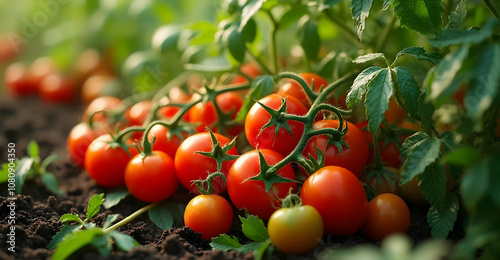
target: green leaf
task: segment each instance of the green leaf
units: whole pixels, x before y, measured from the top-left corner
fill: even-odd
[[[417,81],[413,77],[411,73],[404,67],[396,67],[397,82],[402,96],[404,100],[403,104],[407,112],[409,113],[410,117],[415,119],[419,117],[419,105],[418,98],[419,100],[420,90]]]
[[[128,190],[123,190],[121,191],[117,191],[110,193],[106,194],[105,200],[103,204],[104,208],[107,209],[108,209],[116,205],[122,200],[131,194],[129,192]]]
[[[452,193],[451,194],[447,194],[445,204],[443,210],[439,210],[432,205],[427,215],[427,221],[431,229],[431,236],[435,239],[445,239],[453,228],[455,222],[457,218],[457,214],[459,209],[459,202],[457,196]]]
[[[348,107],[351,108],[362,100],[367,90],[367,86],[370,82],[382,69],[381,67],[370,67],[362,71],[355,79],[347,95],[346,102]]]
[[[434,163],[426,168],[419,178],[419,187],[422,192],[422,194],[427,201],[429,201],[432,206],[439,210],[443,209],[445,203],[446,193],[446,183],[447,175],[445,170],[445,166],[438,163]]]
[[[15,189],[17,194],[21,194],[22,188],[22,187],[27,176],[32,167],[34,160],[33,158],[29,158],[25,157],[20,160],[16,168],[15,175]]]
[[[240,30],[244,27],[245,27],[248,21],[259,11],[263,4],[266,0],[249,0],[245,5],[242,11],[241,17]]]
[[[88,220],[89,219],[93,217],[93,216],[99,212],[100,208],[104,201],[104,193],[100,193],[102,194],[96,194],[91,197],[88,203],[86,216]]]
[[[52,257],[52,260],[63,260],[69,257],[75,252],[81,248],[91,243],[95,236],[103,234],[101,229],[97,228],[92,228],[94,229],[81,230],[68,234],[58,245]]]
[[[284,30],[297,23],[300,19],[302,17],[306,14],[307,14],[307,9],[306,9],[301,6],[292,6],[289,10],[282,15],[279,21],[280,30]]]
[[[229,236],[226,234],[222,234],[217,237],[213,238],[209,244],[214,250],[216,249],[224,251],[232,250],[236,250],[242,246],[239,242],[236,236]]]
[[[464,102],[469,114],[476,120],[480,118],[490,107],[493,103],[494,99],[498,92],[500,84],[500,44],[495,44],[487,47],[478,60],[479,61],[474,70],[475,77],[466,94]]]
[[[92,245],[98,252],[101,256],[108,257],[111,255],[112,247],[112,239],[110,235],[106,233],[102,234],[99,234],[93,237],[92,241]]]
[[[352,18],[357,29],[357,34],[359,39],[361,39],[362,32],[364,31],[365,27],[365,23],[366,19],[369,15],[370,10],[373,2],[373,0],[351,0],[351,4]]]
[[[191,45],[209,44],[213,42],[214,40],[215,35],[217,31],[217,27],[211,23],[207,21],[198,21],[186,27],[188,29],[194,30],[196,32],[192,38],[190,38],[189,43]]]
[[[384,0],[382,10],[387,10],[388,7],[392,4],[393,0]]]
[[[444,56],[440,53],[436,52],[426,53],[425,49],[422,47],[406,47],[406,48],[400,51],[396,56],[396,60],[400,57],[404,55],[409,55],[420,60],[426,60],[434,64],[438,64]]]
[[[53,249],[63,240],[65,236],[81,228],[83,226],[80,224],[78,225],[72,226],[68,225],[64,225],[59,232],[56,233],[47,247],[49,250]]]
[[[243,245],[237,249],[236,249],[237,251],[245,254],[250,252],[253,251],[261,249],[264,245],[268,245],[267,246],[270,244],[266,241],[267,242],[255,242],[256,241],[246,244]]]
[[[471,166],[475,164],[480,161],[481,161],[482,158],[478,150],[465,146],[452,150],[444,157],[445,161],[452,164],[463,166]]]
[[[466,169],[460,185],[460,193],[465,204],[468,209],[474,209],[482,198],[485,196],[488,191],[489,183],[489,170],[487,164],[483,163],[479,163],[475,165]]]
[[[321,40],[318,31],[318,27],[317,22],[313,20],[308,17],[304,17],[300,26],[299,33],[299,38],[300,44],[303,49],[306,56],[309,61],[316,61],[318,57],[319,51],[321,44]]]
[[[9,177],[9,168],[11,168],[7,165],[10,163],[6,162],[8,163],[4,163],[1,165],[0,174],[0,183],[3,183],[8,181]],[[15,167],[13,170],[15,171]]]
[[[60,220],[61,223],[64,223],[74,221],[79,223],[83,223],[83,221],[79,218],[78,214],[74,213],[75,214],[69,214],[69,213],[61,216],[59,220]]]
[[[231,26],[224,34],[225,38],[224,41],[226,42],[228,50],[232,57],[240,63],[243,63],[245,56],[246,47],[245,43],[245,39],[243,35],[238,29],[236,26]]]
[[[457,6],[456,9],[451,12],[449,16],[449,22],[447,26],[446,25],[446,29],[460,29],[461,26],[466,17],[467,13],[467,0],[461,0]]]
[[[419,114],[421,121],[421,128],[426,131],[431,131],[434,129],[434,125],[433,114],[434,114],[435,108],[433,104],[427,101],[427,89],[423,89],[419,97]]]
[[[392,4],[394,13],[398,18],[401,26],[418,32],[424,35],[437,34],[441,30],[442,22],[441,14],[445,11],[440,0],[416,0],[412,1],[402,0],[394,0]]]
[[[28,145],[27,148],[27,150],[28,156],[34,158],[39,157],[39,147],[36,141],[35,140],[31,140]]]
[[[405,139],[405,140],[402,145],[401,151],[401,156],[403,160],[404,162],[408,156],[409,152],[414,148],[415,148],[418,143],[423,140],[429,138],[429,135],[423,132],[416,132],[416,133],[409,137]]]
[[[153,35],[152,44],[153,49],[157,50],[157,51],[162,53],[173,48],[176,48],[181,32],[181,27],[174,25],[167,25],[157,29]]]
[[[150,220],[158,227],[161,229],[166,230],[170,229],[173,225],[173,217],[171,212],[170,209],[164,206],[160,205],[159,205],[155,207],[154,207],[148,211],[148,215]]]
[[[109,214],[102,228],[105,229],[107,229],[109,227],[118,219],[119,215],[120,214],[111,214],[110,216]]]
[[[476,28],[472,28],[468,30],[448,29],[442,31],[434,38],[429,40],[429,42],[433,47],[439,48],[448,47],[454,45],[461,45],[478,44],[491,37],[493,28],[497,22],[497,21],[491,18],[481,30],[477,30]]]
[[[469,45],[464,45],[459,49],[445,56],[441,62],[437,66],[430,70],[426,77],[424,84],[430,91],[430,98],[434,100],[438,99],[444,93],[446,93],[446,89],[450,86],[453,80],[460,69],[464,60],[467,56],[469,49]]]
[[[392,77],[389,69],[383,69],[369,82],[367,86],[368,90],[366,97],[365,104],[367,115],[369,121],[368,126],[369,131],[374,135],[376,135],[378,129],[384,117],[384,113],[388,110],[389,100],[393,94],[393,86]]]
[[[262,242],[266,241],[269,237],[268,238],[268,233],[264,223],[261,219],[254,215],[247,215],[246,219],[245,217],[239,216],[240,219],[242,223],[242,230],[245,235],[246,236],[254,241],[258,242]]]
[[[355,60],[354,58],[353,63],[361,64],[367,62],[375,60],[381,58],[386,59],[384,54],[382,53],[371,53],[366,55],[358,56]]]
[[[265,242],[261,244],[259,248],[254,249],[254,257],[256,260],[260,260],[262,259],[265,252],[267,251],[269,252],[267,253],[272,255],[273,252],[272,251],[274,247],[271,240],[270,239]],[[269,250],[266,249],[270,248],[269,249]]]
[[[50,172],[46,172],[41,175],[41,177],[42,181],[46,187],[48,189],[54,194],[58,195],[63,193],[59,188],[58,180],[54,174]]]
[[[108,235],[112,236],[115,242],[117,247],[122,251],[129,252],[132,248],[136,246],[140,246],[140,244],[132,237],[128,235],[124,234],[121,233],[115,230],[112,230]]]
[[[440,154],[441,143],[439,139],[435,137],[429,137],[418,142],[413,145],[411,149],[408,153],[407,157],[403,164],[402,169],[402,177],[400,183],[402,185],[410,181],[417,176],[423,173],[426,168],[431,164],[437,160]]]
[[[257,32],[257,25],[254,19],[250,19],[241,31],[246,42],[253,42],[255,39]]]
[[[43,160],[43,161],[40,166],[40,170],[41,169],[45,170],[48,166],[49,165],[54,162],[60,159],[59,155],[55,154],[52,154]]]

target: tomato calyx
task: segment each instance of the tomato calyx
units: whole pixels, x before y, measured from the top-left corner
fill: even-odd
[[[274,167],[269,165],[265,159],[262,153],[258,150],[257,151],[259,156],[260,172],[256,176],[248,178],[244,181],[251,180],[261,181],[264,183],[266,192],[270,191],[272,185],[276,183],[282,183],[295,182],[299,183],[299,181],[294,180],[279,176],[277,173],[277,169]]]
[[[222,172],[218,171],[208,175],[204,180],[201,179],[192,181],[196,186],[197,190],[203,195],[208,195],[213,194],[214,189],[213,184],[213,182],[216,177],[220,177],[223,183],[226,183],[227,180],[225,175]]]
[[[299,195],[298,195],[294,193],[290,190],[290,192],[282,201],[282,208],[288,208],[299,207],[303,205],[302,200]]]
[[[276,140],[280,131],[282,127],[291,135],[292,139],[295,139],[290,126],[288,123],[288,119],[285,115],[287,114],[287,98],[279,97],[282,99],[282,103],[280,107],[276,110],[264,104],[259,101],[256,102],[263,107],[271,116],[270,120],[261,128],[257,136],[258,138],[265,128],[275,126],[275,136],[274,140]]]
[[[212,144],[212,150],[209,152],[202,152],[200,151],[196,152],[196,153],[212,158],[216,161],[217,167],[217,171],[221,171],[222,169],[222,165],[224,161],[229,161],[237,159],[239,156],[228,154],[228,151],[234,147],[235,143],[235,138],[228,144],[224,146],[221,146],[219,141],[216,138],[212,131],[208,128],[207,127],[207,131],[210,133]]]

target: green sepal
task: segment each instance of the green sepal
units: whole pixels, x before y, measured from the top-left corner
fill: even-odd
[[[268,171],[272,166],[268,165],[264,157],[261,152],[257,150],[259,155],[260,167],[260,172],[257,176],[251,177],[245,180],[245,181],[249,180],[253,180],[260,181],[264,182],[266,193],[270,191],[272,185],[276,183],[280,183],[297,182],[297,181],[283,177],[282,177],[278,175],[274,172],[268,172]]]
[[[271,116],[271,118],[261,129],[257,137],[263,132],[263,130],[269,127],[275,126],[276,127],[275,132],[275,141],[277,137],[281,128],[283,128],[291,135],[293,140],[295,138],[293,135],[291,128],[287,121],[289,120],[287,120],[282,117],[282,113],[287,113],[286,108],[287,110],[287,99],[285,98],[280,97],[282,100],[282,105],[276,110],[267,106],[259,101],[256,102],[263,107]]]

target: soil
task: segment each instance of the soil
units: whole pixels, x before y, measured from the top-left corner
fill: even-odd
[[[2,97],[0,101],[0,148],[0,158],[7,158],[6,149],[8,143],[16,143],[16,157],[20,158],[26,155],[26,146],[32,138],[40,144],[40,156],[44,158],[52,153],[59,154],[61,159],[50,166],[48,170],[56,175],[65,194],[57,197],[51,194],[38,179],[25,181],[22,194],[16,197],[16,237],[15,253],[8,252],[7,236],[10,226],[8,222],[9,204],[6,184],[0,185],[0,253],[0,259],[49,259],[54,251],[46,249],[48,244],[62,225],[59,221],[60,216],[66,213],[78,213],[83,219],[89,198],[96,193],[106,193],[110,191],[97,186],[88,176],[86,172],[71,162],[65,147],[66,138],[71,128],[81,120],[83,105],[50,105],[39,101],[36,97],[21,99]],[[217,250],[212,251],[207,241],[202,240],[200,235],[183,226],[182,219],[175,220],[174,227],[168,230],[162,230],[149,221],[147,214],[143,215],[122,227],[120,231],[133,237],[142,245],[129,252],[114,251],[110,259],[253,259],[252,254],[243,254],[233,251],[225,252]],[[276,254],[277,259],[314,259],[322,249],[328,247],[351,246],[363,243],[370,243],[359,234],[347,237],[339,237],[325,236],[317,249],[307,255],[300,256]],[[408,234],[416,244],[430,237],[430,230],[425,219],[426,207],[412,207],[412,223]],[[100,226],[109,214],[120,214],[120,220],[146,204],[129,197],[107,211],[103,209],[92,219]],[[94,249],[86,248],[79,253],[77,259],[104,259]],[[245,240],[239,227],[239,221],[236,217],[229,235],[236,235],[242,243]],[[185,202],[191,197],[179,194],[180,200]]]

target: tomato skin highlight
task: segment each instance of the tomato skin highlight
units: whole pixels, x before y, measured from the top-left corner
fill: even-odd
[[[221,234],[229,232],[233,221],[233,211],[229,202],[221,196],[216,194],[212,194],[208,195],[198,195],[191,200],[186,207],[184,214],[184,224],[192,229],[192,230],[201,234],[202,239],[208,240]]]
[[[346,168],[358,177],[360,177],[368,159],[368,146],[362,132],[356,126],[349,122],[346,122],[348,129],[346,134],[343,138],[344,141],[349,148],[344,147],[339,155],[336,145],[331,145],[327,147],[328,142],[328,138],[323,135],[314,136],[310,138],[303,152],[304,156],[308,157],[308,154],[312,154],[316,159],[317,157],[315,147],[319,148],[324,153],[325,159],[325,166],[338,166]],[[312,125],[314,129],[332,128],[337,128],[339,124],[339,120],[321,120],[316,122]]]
[[[385,193],[377,196],[368,203],[368,212],[366,220],[362,228],[362,234],[369,239],[377,241],[381,241],[390,234],[399,233],[406,233],[409,229],[411,217],[409,209],[403,199],[394,194],[389,193]]]
[[[275,246],[281,251],[285,253],[302,254],[309,252],[318,246],[322,238],[324,230],[322,218],[318,211],[314,207],[307,205],[289,208],[282,208],[275,211],[271,216],[268,222],[268,235]]]
[[[192,181],[201,179],[204,180],[208,175],[217,171],[217,165],[215,159],[202,155],[196,152],[210,152],[212,149],[212,142],[209,132],[204,132],[202,133],[194,134],[185,139],[178,148],[174,159],[176,175],[183,186],[191,192],[196,194],[200,194],[196,186]],[[212,193],[219,194],[226,191],[226,185],[220,177],[215,177],[213,181],[214,192]],[[221,171],[226,177],[234,160],[223,162]],[[216,138],[222,147],[230,143],[230,140],[224,136],[214,133]],[[238,155],[238,152],[234,146],[227,153],[233,155]]]
[[[161,151],[165,153],[171,157],[171,158],[175,158],[176,151],[182,142],[178,135],[173,135],[169,138],[167,138],[168,130],[166,126],[158,124],[153,126],[150,130],[148,134],[148,141],[151,142],[155,139],[155,141],[152,146],[152,150]],[[188,137],[187,133],[183,132],[184,139]]]
[[[82,122],[74,126],[71,130],[67,138],[67,150],[73,162],[79,166],[79,167],[84,168],[84,161],[85,155],[89,145],[99,136],[105,133],[102,129],[91,129],[87,124]]]
[[[287,121],[293,134],[293,138],[286,129],[281,128],[275,138],[275,132],[276,126],[267,127],[262,129],[269,121],[271,119],[271,115],[259,104],[255,103],[248,112],[245,122],[245,134],[251,146],[257,149],[272,149],[286,156],[296,147],[304,131],[304,124],[300,122],[289,120]],[[305,115],[307,111],[306,107],[298,100],[292,96],[288,96],[286,109],[287,113],[298,115]],[[272,94],[259,100],[263,104],[273,109],[277,109],[283,104],[282,96],[276,94]]]
[[[246,208],[250,214],[256,215],[262,219],[268,219],[276,209],[280,207],[280,203],[279,199],[285,198],[288,194],[290,189],[295,190],[297,185],[295,182],[277,183],[273,184],[267,193],[263,181],[253,180],[246,179],[256,176],[260,171],[260,162],[257,150],[252,150],[240,156],[234,163],[228,173],[227,180],[228,193],[234,205],[240,210]],[[268,165],[273,165],[284,159],[282,155],[275,151],[267,149],[259,149]],[[295,181],[295,174],[292,165],[288,164],[277,171],[278,175]]]
[[[88,121],[89,117],[94,113],[98,111],[107,110],[113,110],[118,108],[121,101],[119,98],[111,96],[103,96],[95,99],[87,106],[84,112],[83,117],[83,121]],[[93,121],[96,122],[101,122],[105,121],[105,116],[101,113],[100,113],[93,116]]]
[[[145,157],[143,154],[138,154],[133,157],[127,165],[124,177],[126,186],[132,195],[138,200],[151,203],[163,201],[172,195],[176,190],[178,185],[178,181],[175,173],[174,162],[168,155],[160,151],[154,151]]]
[[[325,231],[326,234],[345,236],[352,235],[360,229],[365,221],[368,209],[367,206],[368,203],[365,191],[359,179],[351,172],[344,168],[336,166],[325,166],[314,173],[305,181],[302,187],[300,195],[304,205],[310,205],[317,209],[322,217]]]

